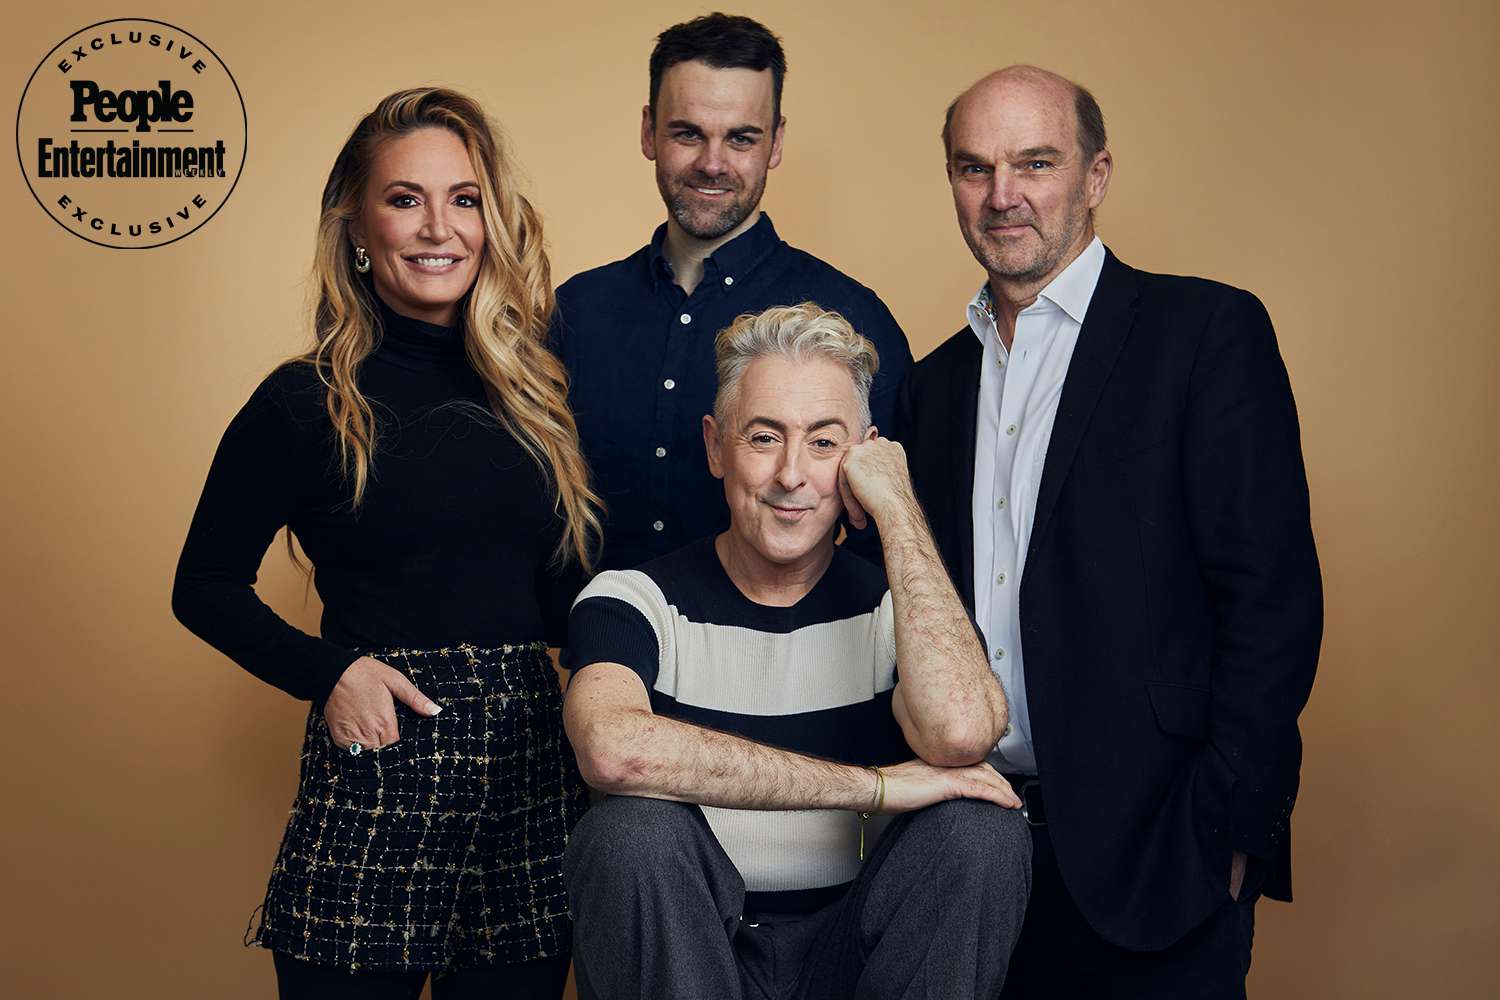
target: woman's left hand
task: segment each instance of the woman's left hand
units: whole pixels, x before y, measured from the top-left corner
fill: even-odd
[[[396,742],[400,737],[395,711],[395,700],[399,699],[421,715],[436,716],[442,708],[427,697],[401,672],[372,657],[364,656],[346,668],[324,705],[324,717],[331,739],[342,750],[357,742],[362,748],[375,749]]]

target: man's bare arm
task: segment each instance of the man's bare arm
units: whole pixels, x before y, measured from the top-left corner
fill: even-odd
[[[869,810],[875,802],[876,778],[868,769],[821,760],[654,714],[645,688],[636,672],[616,663],[596,663],[574,673],[564,705],[564,723],[585,780],[600,791],[730,808],[771,810],[819,808]],[[934,767],[918,759],[886,769],[886,813],[900,813],[952,798],[979,798],[1012,808],[1020,803],[1009,786],[989,765],[954,768]]]
[[[943,565],[908,474],[904,450],[895,442],[877,438],[851,448],[843,460],[842,479],[852,522],[862,525],[866,512],[874,518],[880,531],[895,620],[896,654],[901,677],[893,695],[893,710],[909,744],[922,759],[939,766],[960,766],[982,760],[1003,734],[1009,716],[1003,691],[989,668],[987,657]]]

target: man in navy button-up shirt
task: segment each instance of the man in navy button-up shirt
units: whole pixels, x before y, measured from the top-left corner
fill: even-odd
[[[715,14],[672,27],[660,36],[651,58],[651,100],[643,111],[641,136],[643,155],[656,163],[656,179],[669,215],[647,246],[621,261],[579,274],[558,288],[553,340],[571,375],[570,397],[585,452],[608,510],[601,568],[628,568],[728,526],[723,489],[708,471],[700,425],[716,391],[714,338],[740,314],[809,300],[840,313],[878,349],[880,364],[870,399],[873,423],[884,432],[892,429],[896,390],[912,361],[906,337],[877,295],[826,263],[783,242],[759,206],[768,171],[780,162],[785,121],[779,113],[785,59],[776,37],[752,19]]]

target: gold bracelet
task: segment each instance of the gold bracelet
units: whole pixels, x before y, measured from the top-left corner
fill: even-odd
[[[873,771],[877,780],[877,786],[874,802],[871,810],[859,812],[860,824],[860,838],[858,858],[862,863],[865,856],[865,823],[871,816],[879,813],[883,807],[886,793],[886,781],[885,776],[881,768],[873,766],[866,766],[867,770]]]

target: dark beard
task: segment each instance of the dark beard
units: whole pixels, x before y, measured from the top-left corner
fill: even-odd
[[[732,200],[705,220],[702,215],[694,213],[688,206],[686,192],[679,192],[668,203],[669,212],[683,230],[695,239],[706,240],[716,239],[731,231],[745,220],[756,206],[748,201]]]
[[[736,197],[709,216],[695,215],[689,207],[687,187],[694,184],[704,187],[719,187],[725,182],[700,176],[691,176],[683,180],[675,192],[671,188],[670,180],[659,172],[656,177],[659,190],[670,215],[687,234],[696,239],[705,240],[718,239],[736,228],[755,212],[764,193],[764,174],[756,188],[749,190],[741,188],[733,190]]]

